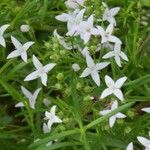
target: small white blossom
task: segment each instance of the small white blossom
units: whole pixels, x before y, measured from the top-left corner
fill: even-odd
[[[52,130],[51,129],[50,127],[49,129],[46,123],[43,123],[43,133],[48,133]]]
[[[102,93],[100,98],[102,99],[112,94],[114,94],[119,100],[123,101],[124,98],[123,95],[122,91],[120,89],[124,83],[127,79],[127,77],[123,77],[119,79],[115,82],[112,80],[112,78],[107,75],[105,77],[105,82],[108,88],[105,89]]]
[[[129,143],[126,149],[127,150],[133,150],[133,143],[131,143],[133,142]]]
[[[128,61],[128,58],[125,53],[121,51],[121,44],[116,43],[114,47],[114,50],[109,52],[102,57],[104,59],[105,59],[109,58],[114,57],[115,60],[117,65],[120,67],[121,67],[121,62],[120,58],[121,58],[126,61]]]
[[[120,9],[120,7],[117,7],[109,9],[107,6],[102,17],[103,22],[104,21],[108,20],[107,21],[115,26],[116,26],[116,21],[114,17],[119,11]]]
[[[109,123],[110,127],[113,127],[117,118],[124,118],[127,116],[122,113],[118,112],[118,113],[114,115],[109,118]],[[112,104],[111,109],[109,110],[104,110],[99,112],[100,115],[105,115],[118,108],[118,102],[116,101],[115,100]]]
[[[21,31],[24,32],[29,32],[30,28],[29,25],[25,24],[26,25],[21,25],[20,28]]]
[[[145,147],[145,150],[150,150],[150,140],[144,137],[140,136],[137,137],[137,138],[140,143]]]
[[[75,63],[72,65],[72,69],[76,72],[77,72],[81,69],[79,65],[80,64]]]
[[[21,57],[25,63],[26,61],[27,63],[27,50],[35,43],[31,41],[27,42],[23,45],[15,38],[12,36],[11,37],[12,43],[14,44],[15,48],[15,50],[8,55],[7,58],[7,59],[14,58],[20,56],[21,56]]]
[[[71,9],[79,9],[81,5],[83,8],[85,0],[67,0],[65,3],[66,6]]]
[[[57,30],[54,30],[54,35],[57,39],[60,45],[62,45],[65,49],[70,50],[72,49],[72,46],[70,46],[65,42],[64,38],[57,33]]]
[[[33,63],[35,67],[37,70],[29,74],[24,80],[25,81],[30,81],[36,79],[40,77],[41,79],[42,84],[45,86],[47,85],[47,75],[50,70],[57,64],[53,63],[50,63],[44,66],[42,65],[40,61],[39,61],[35,55],[33,55]]]
[[[4,38],[4,34],[5,30],[11,25],[6,24],[4,26],[3,24],[0,28],[0,45],[3,45],[1,46],[6,47],[6,43]]]
[[[63,22],[67,22],[67,26],[68,32],[67,31],[66,35],[71,36],[75,35],[73,36],[75,36],[77,31],[80,24],[83,19],[83,14],[84,16],[85,9],[82,9],[82,10],[78,12],[78,11],[75,10],[73,13],[69,14],[64,13],[60,15],[56,16],[56,19]]]
[[[51,128],[51,126],[55,123],[61,123],[62,121],[59,117],[55,115],[56,107],[56,105],[52,106],[52,108],[50,110],[50,112],[47,112],[46,110],[45,115],[45,120],[48,120],[47,125],[50,130]]]
[[[102,44],[108,42],[117,43],[122,44],[121,40],[117,37],[113,35],[112,34],[114,28],[113,24],[109,24],[107,28],[106,27],[106,31],[102,28],[104,27],[98,26],[97,26],[99,34],[100,34],[102,39],[101,38],[101,42]]]
[[[85,55],[90,55],[89,49],[90,48],[86,47],[82,50],[80,50],[81,54],[85,57],[87,56]]]
[[[41,88],[38,88],[33,94],[25,88],[26,87],[21,86],[22,93],[24,94],[29,101],[29,104],[32,109],[35,109],[36,100],[38,95],[41,90]],[[15,107],[24,107],[24,104],[21,102],[20,102],[16,104]]]
[[[98,29],[97,29],[93,26],[94,20],[94,18],[92,14],[88,19],[87,21],[82,21],[78,27],[77,32],[78,35],[79,33],[81,38],[84,42],[84,44],[87,44],[91,37],[91,35],[98,35],[99,34]]]
[[[83,72],[80,77],[82,77],[80,78],[86,77],[90,75],[91,75],[92,78],[97,85],[98,86],[100,86],[100,78],[98,72],[106,67],[111,63],[107,62],[104,62],[95,64],[91,56],[90,55],[86,55],[86,59],[87,67]]]
[[[150,113],[150,107],[146,107],[148,108],[142,108],[141,110],[145,112]]]

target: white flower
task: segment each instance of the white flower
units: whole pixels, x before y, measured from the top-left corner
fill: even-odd
[[[104,21],[108,20],[107,21],[115,26],[116,26],[116,21],[114,17],[119,11],[120,9],[120,7],[117,7],[110,9],[107,7],[104,12],[103,16],[102,17],[103,22]]]
[[[25,63],[26,61],[27,63],[27,50],[35,43],[30,41],[31,42],[27,42],[23,45],[15,38],[12,36],[11,37],[12,43],[14,44],[15,48],[15,50],[8,55],[7,58],[7,59],[14,58],[20,56],[21,56],[21,57]]]
[[[33,94],[25,88],[26,87],[21,86],[21,89],[23,93],[29,101],[29,104],[32,109],[35,109],[36,100],[38,95],[41,90],[41,88],[38,88]],[[15,107],[22,107],[25,105],[21,102],[20,102],[16,104]]]
[[[78,28],[78,27],[83,19],[83,15],[85,11],[85,9],[83,9],[80,11],[79,12],[75,10],[73,13],[68,14],[64,13],[55,17],[56,19],[63,22],[67,22],[67,26],[68,32],[67,31],[66,35],[71,36],[75,35],[73,36],[77,35],[75,34]]]
[[[35,67],[37,70],[29,74],[24,80],[25,81],[30,81],[36,79],[40,77],[41,79],[42,84],[45,86],[46,86],[47,82],[47,75],[50,70],[57,64],[53,63],[50,63],[44,66],[42,65],[35,55],[33,55],[33,63]]]
[[[77,34],[80,34],[81,39],[84,40],[84,44],[87,44],[91,37],[91,35],[98,35],[99,33],[98,29],[94,28],[93,24],[94,22],[94,18],[92,14],[88,19],[87,21],[82,21],[78,27],[77,32]]]
[[[77,9],[81,6],[84,6],[84,1],[86,0],[67,0],[65,3],[66,6],[71,9]]]
[[[110,42],[114,43],[118,43],[122,44],[121,40],[117,37],[113,35],[112,34],[114,28],[113,24],[109,24],[107,28],[106,27],[106,32],[101,26],[97,26],[99,33],[100,34],[102,39],[101,38],[101,43]]]
[[[51,129],[50,127],[49,129],[46,123],[43,123],[43,133],[48,133],[52,130]]]
[[[91,56],[90,55],[86,55],[86,59],[87,67],[83,72],[80,77],[82,77],[80,78],[86,77],[90,75],[91,75],[92,78],[97,85],[100,86],[100,78],[98,73],[100,69],[101,70],[108,66],[110,63],[108,62],[104,62],[95,64]]]
[[[112,78],[107,75],[105,77],[105,82],[108,88],[105,89],[102,93],[100,98],[102,99],[112,94],[114,94],[119,100],[123,101],[124,98],[123,95],[122,91],[120,89],[124,83],[127,79],[127,77],[123,77],[119,79],[115,82],[112,80]]]
[[[133,142],[129,143],[126,149],[127,150],[133,150],[133,143],[131,143]]]
[[[21,31],[24,32],[29,32],[30,28],[29,25],[25,24],[26,25],[21,25],[20,28]]]
[[[0,28],[0,45],[3,45],[1,46],[6,47],[6,43],[4,38],[4,34],[5,30],[11,25],[6,24],[4,26],[3,24]]]
[[[54,35],[57,39],[60,45],[62,45],[65,49],[70,50],[72,49],[72,46],[69,46],[65,41],[63,37],[58,34],[56,28],[54,31]]]
[[[145,112],[150,113],[150,107],[146,107],[148,108],[142,108],[141,110]]]
[[[118,112],[118,113],[114,115],[109,118],[109,123],[110,127],[114,127],[112,126],[114,125],[117,118],[124,118],[127,116],[122,113]],[[100,115],[105,115],[118,108],[118,102],[116,101],[115,100],[112,104],[111,109],[109,110],[104,110],[99,112]]]
[[[102,57],[104,59],[105,59],[109,58],[114,57],[117,65],[120,67],[121,67],[121,62],[120,58],[121,58],[126,61],[128,61],[128,59],[125,53],[121,51],[121,44],[116,43],[114,47],[114,50],[109,52]]]
[[[55,123],[61,123],[62,121],[59,117],[55,115],[56,107],[56,105],[52,106],[52,108],[50,110],[50,112],[47,112],[46,110],[45,115],[45,120],[48,120],[47,125],[50,130],[51,128],[51,126]]]
[[[75,63],[72,65],[72,69],[76,72],[77,72],[81,69],[80,68],[79,64]]]
[[[144,137],[140,136],[137,137],[137,138],[140,143],[145,147],[145,150],[150,150],[150,140]]]

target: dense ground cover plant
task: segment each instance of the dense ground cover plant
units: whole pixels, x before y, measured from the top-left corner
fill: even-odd
[[[98,0],[68,0],[50,1],[46,0],[42,1],[36,0],[19,1],[1,0],[0,5],[0,69],[0,140],[2,149],[35,149],[39,150],[56,149],[80,149],[91,150],[96,149],[103,150],[115,150],[150,149],[149,131],[150,125],[149,117],[150,109],[150,89],[149,84],[150,80],[149,37],[150,26],[149,28],[150,13],[149,10],[150,4],[148,0],[136,0],[132,1],[128,0],[117,1],[113,0],[104,1]]]

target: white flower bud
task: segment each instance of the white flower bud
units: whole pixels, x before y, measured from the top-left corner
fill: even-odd
[[[80,66],[76,63],[75,62],[72,66],[72,69],[76,72],[78,72],[80,70]]]
[[[21,25],[20,30],[23,32],[29,32],[30,28],[29,25]]]

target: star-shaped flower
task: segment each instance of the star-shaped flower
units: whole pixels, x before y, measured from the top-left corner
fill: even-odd
[[[41,90],[41,88],[38,88],[33,94],[25,88],[26,87],[21,86],[21,89],[23,93],[29,101],[29,104],[32,109],[35,109],[36,100],[38,95]],[[16,104],[15,107],[24,107],[24,104],[21,102],[20,102]]]
[[[60,15],[56,16],[56,19],[63,22],[67,22],[67,23],[68,33],[67,31],[66,35],[71,36],[75,35],[73,36],[75,36],[78,29],[78,27],[83,19],[83,14],[84,16],[85,9],[83,9],[80,11],[79,12],[75,10],[73,13],[68,14],[64,13]]]
[[[35,55],[33,55],[33,63],[35,67],[37,70],[29,74],[24,80],[25,81],[30,81],[36,79],[40,77],[41,79],[42,84],[45,86],[47,85],[47,75],[50,70],[57,64],[53,63],[50,63],[44,66],[42,65],[40,61],[39,61]]]
[[[4,34],[5,30],[11,25],[6,24],[4,26],[3,24],[0,28],[0,45],[3,45],[1,46],[6,47],[6,43],[4,38]]]
[[[109,58],[114,57],[115,60],[117,65],[120,67],[121,67],[121,62],[120,58],[121,58],[126,61],[128,61],[128,58],[125,53],[121,51],[121,44],[116,43],[114,47],[114,50],[109,52],[102,57],[104,59],[105,59]]]
[[[119,11],[120,9],[120,7],[115,7],[110,9],[107,7],[104,12],[103,16],[102,17],[103,22],[104,21],[108,20],[107,21],[115,26],[116,26],[116,21],[114,17]]]
[[[88,19],[87,21],[82,21],[78,27],[77,32],[78,35],[79,33],[81,38],[84,42],[84,44],[87,44],[91,37],[91,35],[98,35],[99,34],[98,29],[97,29],[93,26],[94,20],[94,18],[92,14]]]
[[[133,150],[133,143],[131,143],[133,142],[129,143],[126,149],[127,150]]]
[[[87,67],[83,72],[80,77],[82,77],[80,78],[86,77],[90,75],[91,75],[92,78],[97,85],[98,86],[100,86],[100,78],[98,72],[106,67],[111,63],[107,62],[104,62],[95,64],[91,56],[90,55],[86,55],[86,59]]]
[[[45,120],[48,120],[47,125],[48,128],[51,129],[51,126],[55,123],[61,123],[62,121],[59,117],[55,115],[56,107],[56,105],[52,106],[52,108],[50,110],[50,112],[47,112],[46,110],[45,115]]]
[[[114,115],[109,118],[109,123],[110,127],[113,127],[117,118],[124,118],[127,116],[122,113],[118,112],[118,113]],[[116,101],[115,100],[112,104],[111,109],[109,110],[104,110],[99,112],[100,115],[105,115],[118,108],[118,102]]]
[[[146,107],[148,108],[142,108],[141,110],[145,112],[150,113],[150,107]]]
[[[140,136],[137,137],[137,138],[140,143],[145,147],[145,150],[150,150],[150,140],[144,137]]]
[[[71,9],[79,9],[81,7],[79,6],[84,6],[84,4],[85,0],[67,0],[65,3],[66,6]]]
[[[113,24],[109,24],[107,28],[106,27],[106,32],[101,26],[97,26],[99,34],[100,34],[102,39],[101,38],[101,43],[109,42],[122,44],[121,40],[117,37],[113,35],[112,34],[114,28]]]
[[[124,98],[123,95],[122,91],[120,89],[124,83],[127,79],[127,77],[123,77],[119,79],[115,82],[112,80],[112,78],[107,75],[105,77],[105,82],[108,88],[105,89],[102,93],[100,98],[102,99],[112,94],[114,94],[119,100],[123,101]]]
[[[21,56],[21,57],[25,63],[26,61],[27,63],[27,51],[34,43],[35,42],[30,42],[32,41],[26,43],[23,45],[15,38],[12,36],[11,37],[12,43],[14,44],[15,48],[15,50],[8,55],[7,58],[7,59],[14,58],[20,56]]]

